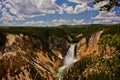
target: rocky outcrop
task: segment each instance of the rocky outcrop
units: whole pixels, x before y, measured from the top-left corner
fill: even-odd
[[[91,35],[91,36],[87,42],[86,38],[81,39],[77,44],[77,52],[76,56],[79,60],[73,64],[69,66],[66,70],[66,74],[64,75],[63,80],[99,80],[97,79],[102,80],[108,80],[106,79],[113,80],[119,80],[119,76],[118,74],[120,73],[118,65],[119,67],[120,63],[120,51],[118,50],[117,50],[116,46],[110,46],[105,44],[104,48],[103,47],[104,44],[99,44],[100,40],[102,40],[101,38],[105,35],[103,34],[102,36],[103,31],[98,31],[100,32],[97,32]],[[107,38],[103,39],[106,41],[106,39],[109,39]]]
[[[83,57],[87,55],[94,54],[98,54],[100,50],[99,45],[96,43],[98,42],[100,38],[102,33],[103,33],[103,31],[99,31],[99,32],[92,34],[88,42],[86,38],[81,39],[78,43],[77,46],[77,56],[78,58]]]
[[[100,39],[103,32],[104,31],[101,31],[97,32],[91,35],[90,39],[89,40],[88,42],[86,38],[82,38],[77,44],[77,48],[76,53],[77,58],[79,59],[88,55],[92,55],[93,56],[97,55],[101,55],[102,52],[102,56],[105,58],[107,58],[111,56],[112,54],[116,49],[116,47],[114,46],[109,46],[107,45],[104,50],[101,44],[100,46],[98,43]]]
[[[39,39],[30,38],[30,37],[22,35],[23,34],[18,35],[14,34],[8,34],[6,37],[7,40],[4,49],[0,51],[0,80],[34,80],[54,80],[56,76],[56,70],[61,63],[61,58],[60,60],[59,55],[62,55],[63,58],[69,46],[69,44],[61,39],[56,37],[52,37],[49,39],[50,43],[51,43],[50,46],[48,46],[46,48],[46,44],[44,43]],[[47,49],[48,47],[50,47],[51,51],[49,52]],[[52,40],[53,42],[52,44],[51,42]],[[63,49],[60,47],[64,47]]]

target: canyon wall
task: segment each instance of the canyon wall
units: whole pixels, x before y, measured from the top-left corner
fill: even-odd
[[[6,43],[0,50],[0,79],[3,80],[23,80],[55,80],[57,68],[63,65],[63,60],[66,54],[69,47],[70,47],[70,43],[63,39],[55,36],[49,36],[48,40],[48,44],[43,41],[39,39],[31,38],[33,37],[26,36],[22,34],[16,35],[18,34],[7,34],[6,39]],[[80,60],[88,55],[89,55],[93,56],[98,55],[103,52],[102,48],[99,44],[98,46],[98,41],[99,41],[103,32],[102,30],[91,35],[90,39],[87,41],[86,37],[82,38],[77,44],[76,49],[76,55],[75,53],[76,58]],[[108,46],[106,51],[105,52],[106,56],[107,55],[111,52],[111,49],[115,50],[115,49]]]
[[[22,34],[19,35],[15,34],[7,34],[6,39],[6,43],[3,47],[3,48],[0,52],[0,79],[3,80],[38,80],[54,80],[56,76],[56,70],[62,63],[62,59],[66,54],[67,50],[69,47],[69,43],[59,38],[52,36],[53,37],[49,37],[49,45],[45,43],[43,43],[40,39],[36,39],[26,36]]]

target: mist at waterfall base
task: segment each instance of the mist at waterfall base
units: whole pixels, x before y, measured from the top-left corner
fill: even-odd
[[[57,76],[56,80],[61,80],[63,78],[65,71],[65,69],[78,60],[74,57],[75,49],[75,44],[71,44],[70,48],[68,50],[66,55],[64,59],[64,63],[63,61],[64,65],[58,69]]]

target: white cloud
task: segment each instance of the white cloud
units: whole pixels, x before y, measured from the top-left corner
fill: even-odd
[[[119,24],[119,22],[110,20],[96,20],[92,23],[95,24]]]
[[[2,22],[1,26],[17,26],[18,24],[17,23],[12,21],[3,20],[0,22]]]
[[[70,20],[62,19],[54,19],[49,23],[53,26],[66,25],[77,25],[86,24],[84,20],[85,19],[77,19],[79,20],[75,19]]]
[[[70,20],[62,19],[53,19],[51,23],[52,26],[57,26],[67,24],[71,21]]]
[[[103,24],[112,22],[112,20],[96,20],[92,23],[95,24]]]
[[[99,11],[99,14],[94,18],[92,19],[102,19],[106,20],[104,19],[109,20],[120,20],[120,17],[115,15],[117,14],[114,12],[101,11]]]
[[[34,27],[41,26],[46,26],[46,25],[45,21],[41,21],[43,20],[39,21],[26,21],[22,23],[19,23],[11,21],[3,21],[3,24],[1,25],[6,26],[36,26]]]
[[[39,21],[29,21],[22,24],[24,26],[44,26],[45,25],[45,21],[41,21],[43,20]]]
[[[0,5],[0,12],[2,9],[2,5]]]
[[[119,22],[114,22],[111,24],[120,24]]]
[[[91,19],[96,20],[93,22],[97,24],[100,23],[109,23],[120,22],[120,16],[117,16],[115,12],[111,12],[103,11],[99,11],[99,14],[95,17]]]
[[[2,11],[2,15],[1,13],[2,17],[0,20],[1,21],[9,21],[14,19],[14,16],[12,16],[7,12],[6,8],[3,8]]]
[[[94,0],[67,0],[70,2],[78,3],[79,4],[92,2]]]
[[[73,19],[72,23],[73,21],[73,25],[78,25],[85,24],[85,23],[84,19],[80,19],[80,20]]]
[[[45,16],[47,14],[56,14],[54,13],[64,14],[64,12],[68,13],[69,14],[76,14],[91,10],[96,10],[100,9],[100,7],[108,3],[108,0],[103,1],[95,5],[93,9],[89,6],[88,5],[87,3],[94,1],[92,0],[68,0],[68,1],[76,3],[75,7],[70,4],[64,3],[60,6],[56,3],[56,0],[3,0],[1,1],[0,2],[0,23],[3,23],[5,25],[17,25],[34,26],[54,26],[52,25],[56,26],[65,24],[74,25],[85,24],[87,23],[83,20],[85,19],[75,19],[69,20],[69,18],[67,18],[68,20],[61,18],[62,19],[57,19],[57,18],[50,21],[41,21],[43,20],[37,21],[26,21],[27,19],[30,20],[34,19],[38,16]],[[111,12],[99,11],[99,13],[96,17],[92,18],[92,21],[86,21],[89,22],[95,21],[92,23],[115,23],[120,22],[120,16],[117,16],[115,12],[109,11]],[[18,24],[17,22],[18,20]]]
[[[83,12],[87,10],[91,10],[91,8],[86,5],[88,4],[83,3],[85,4],[77,5],[76,6],[74,10],[74,12],[75,14]]]
[[[68,6],[68,5],[64,3],[65,4],[61,5],[61,8],[64,10],[62,11],[66,11],[68,14],[72,14],[73,12],[73,6]]]
[[[87,10],[91,10],[91,9],[86,3],[82,4],[79,4],[75,6],[75,8],[72,7],[74,6],[68,6],[68,5],[64,3],[61,7],[63,10],[64,11],[68,13],[69,14],[76,14],[81,13]]]
[[[77,19],[79,20],[75,19],[69,20],[61,18],[62,19],[55,19],[48,21],[41,20],[39,21],[25,21],[21,23],[14,22],[10,21],[3,21],[5,22],[1,25],[6,26],[36,26],[34,27],[41,26],[53,26],[66,25],[78,25],[85,24],[87,23],[83,20],[85,19]]]
[[[32,17],[40,15],[51,14],[53,14],[60,11],[60,7],[55,3],[55,0],[7,0],[1,4],[1,6],[4,5],[7,10],[8,8],[11,14],[12,12],[12,14],[17,16],[17,18],[22,19],[26,17]]]

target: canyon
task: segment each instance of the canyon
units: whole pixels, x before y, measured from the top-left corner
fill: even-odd
[[[104,30],[100,30],[95,32],[90,35],[89,40],[86,36],[82,36],[84,35],[84,33],[76,34],[77,38],[81,37],[81,39],[76,39],[79,41],[74,43],[68,41],[72,41],[74,39],[69,35],[64,35],[67,36],[69,40],[65,40],[65,39],[58,36],[53,35],[48,37],[46,42],[43,40],[39,38],[31,37],[31,36],[20,33],[19,34],[7,33],[5,37],[5,44],[2,46],[0,46],[0,80],[56,80],[60,71],[61,71],[62,75],[60,79],[57,80],[61,80],[75,80],[75,78],[78,80],[80,80],[82,79],[79,73],[82,73],[80,72],[79,71],[78,76],[75,74],[78,74],[73,72],[76,71],[73,69],[78,69],[80,67],[82,67],[80,61],[89,56],[95,57],[97,56],[101,56],[101,52],[105,54],[102,54],[102,58],[106,59],[110,59],[114,57],[113,52],[117,51],[117,48],[114,46],[106,46],[106,50],[103,49],[102,45],[98,44],[104,32]],[[85,68],[83,72],[86,76],[87,72],[86,73],[87,68],[85,67],[86,69]],[[91,72],[95,70],[92,70],[91,68]],[[72,75],[71,77],[68,75]],[[76,76],[78,77],[76,78],[75,76]],[[118,52],[119,54],[119,49]]]

